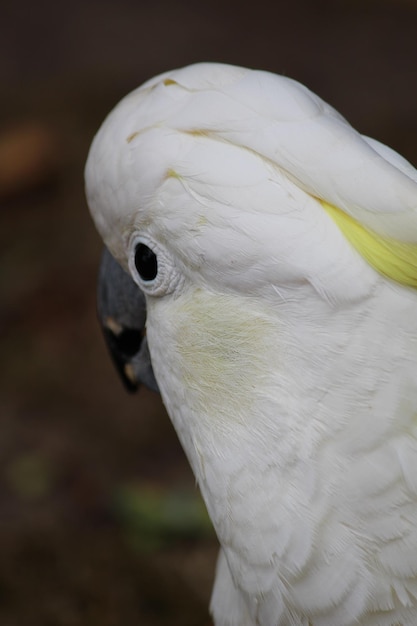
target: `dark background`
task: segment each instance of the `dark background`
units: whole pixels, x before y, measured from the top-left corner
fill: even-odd
[[[156,73],[197,61],[222,61],[275,71],[300,80],[336,107],[359,130],[389,144],[417,164],[417,2],[412,0],[302,0],[246,2],[142,0],[89,0],[24,2],[3,0],[0,5],[0,374],[0,623],[4,626],[155,625],[209,626],[207,608],[217,546],[203,513],[192,477],[157,395],[145,390],[134,396],[126,395],[107,357],[95,317],[95,278],[101,246],[90,220],[83,194],[83,168],[90,141],[105,115],[122,96]]]

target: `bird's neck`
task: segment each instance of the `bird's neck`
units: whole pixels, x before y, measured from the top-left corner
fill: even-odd
[[[303,302],[267,304],[235,295],[219,295],[198,291],[178,299],[150,303],[148,335],[154,368],[167,409],[198,480],[210,514],[223,545],[233,544],[238,535],[238,524],[246,524],[257,537],[274,531],[278,537],[276,549],[298,568],[308,559],[309,537],[328,510],[342,502],[343,494],[338,494],[353,461],[385,440],[393,426],[393,419],[405,398],[412,398],[406,412],[417,412],[414,375],[417,365],[417,326],[413,299],[404,292],[382,290],[364,302],[338,309],[308,292]],[[269,503],[268,494],[274,494],[274,501]],[[328,491],[320,493],[325,483]],[[260,553],[257,544],[253,554]]]

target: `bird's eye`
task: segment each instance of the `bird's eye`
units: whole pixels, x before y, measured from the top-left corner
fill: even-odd
[[[150,296],[162,296],[174,291],[182,281],[183,277],[177,266],[175,259],[166,247],[143,233],[134,233],[129,243],[129,250],[130,250],[128,263],[130,272],[133,279],[140,288],[142,292]]]
[[[151,281],[156,278],[158,271],[158,263],[156,254],[146,245],[143,243],[138,243],[135,250],[135,259],[134,259],[136,270],[143,281]]]

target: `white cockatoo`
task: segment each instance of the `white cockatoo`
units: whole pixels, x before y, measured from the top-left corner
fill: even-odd
[[[165,73],[134,90],[110,113],[93,141],[86,168],[87,199],[95,224],[112,256],[131,277],[130,293],[146,294],[147,346],[159,390],[194,472],[221,545],[211,605],[215,626],[416,626],[417,613],[417,171],[393,150],[356,132],[342,116],[299,83],[270,73],[208,62]],[[109,331],[122,332],[115,322]]]

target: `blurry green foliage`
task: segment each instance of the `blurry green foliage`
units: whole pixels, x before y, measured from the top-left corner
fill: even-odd
[[[155,486],[141,485],[136,485],[123,486],[115,495],[114,504],[116,514],[120,519],[126,530],[129,538],[135,547],[141,550],[154,550],[165,546],[180,539],[199,539],[213,536],[214,532],[204,504],[198,492],[180,489],[167,491]]]

